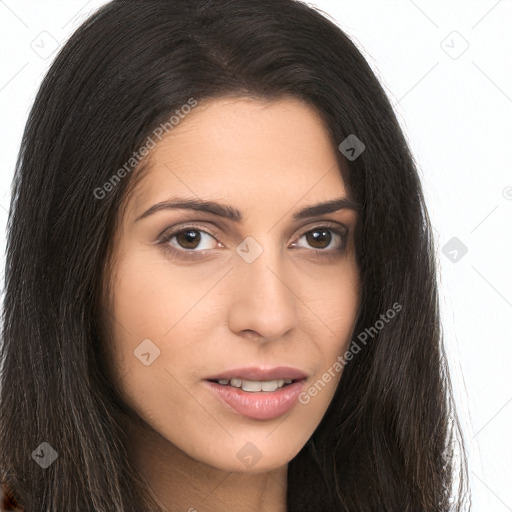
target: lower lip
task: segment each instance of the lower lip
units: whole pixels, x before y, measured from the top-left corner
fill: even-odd
[[[229,385],[222,385],[215,382],[205,381],[208,386],[229,406],[238,413],[249,418],[260,420],[267,420],[277,418],[287,413],[296,405],[298,397],[304,386],[305,378],[273,392],[248,392],[244,391],[240,388],[233,387]]]

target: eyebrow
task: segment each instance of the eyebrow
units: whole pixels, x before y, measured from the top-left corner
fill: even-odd
[[[169,209],[185,209],[212,214],[239,223],[244,220],[241,212],[232,206],[209,200],[176,198],[171,200],[160,202],[152,206],[146,211],[136,218],[135,222],[147,217],[159,211]],[[293,220],[296,221],[345,209],[350,209],[358,211],[361,209],[360,204],[352,200],[343,197],[333,199],[328,201],[305,207],[293,215]]]

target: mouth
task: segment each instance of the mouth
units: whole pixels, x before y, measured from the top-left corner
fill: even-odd
[[[279,417],[293,409],[308,377],[305,373],[297,369],[289,367],[277,367],[268,369],[252,367],[233,370],[204,379],[205,383],[221,400],[232,411],[249,418],[260,420],[267,420]]]

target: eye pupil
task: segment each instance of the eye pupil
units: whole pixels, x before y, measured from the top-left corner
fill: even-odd
[[[323,248],[329,245],[332,237],[330,230],[324,229],[317,229],[306,234],[307,240],[310,245],[316,248]],[[320,243],[320,247],[316,246],[319,241]]]
[[[176,237],[177,240],[180,245],[185,248],[194,249],[197,247],[197,243],[200,239],[200,234],[198,230],[194,229],[187,229],[177,234]]]

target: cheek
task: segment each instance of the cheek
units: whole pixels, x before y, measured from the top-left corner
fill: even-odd
[[[169,272],[169,263],[162,258],[156,258],[148,251],[126,249],[128,256],[124,257],[118,264],[113,285],[113,295],[110,308],[115,320],[116,336],[117,344],[126,348],[127,341],[132,351],[138,343],[147,338],[154,340],[161,340],[178,326],[182,319],[190,312],[201,297],[202,288],[188,283],[179,270],[174,272]]]
[[[312,336],[322,344],[322,351],[331,355],[338,354],[348,341],[346,337],[350,335],[355,324],[360,292],[359,273],[355,263],[350,261],[334,270],[319,272],[305,282],[301,299],[306,310],[311,312],[304,319],[308,318],[311,323],[311,329],[315,329],[316,335]]]
[[[322,283],[321,288],[316,288],[316,292],[311,292],[304,301],[314,314],[309,315],[312,325],[302,327],[309,330],[311,337],[315,342],[320,360],[316,374],[313,379],[313,387],[309,387],[311,406],[322,408],[327,408],[343,372],[343,365],[340,360],[350,346],[356,319],[360,296],[360,288],[359,273],[355,264],[352,260],[335,276],[325,276],[317,281]]]
[[[319,311],[317,322],[310,328],[311,337],[314,341],[318,358],[317,370],[308,383],[299,397],[299,401],[309,412],[311,416],[320,419],[325,413],[333,398],[342,375],[344,368],[343,356],[350,347],[357,309],[358,301],[358,287],[354,285],[343,289],[342,294],[339,287],[325,289],[322,301],[318,301],[318,308],[313,311]]]
[[[204,344],[213,321],[213,306],[208,301],[207,293],[212,284],[205,280],[190,281],[190,274],[181,270],[169,271],[169,264],[163,257],[159,259],[153,257],[146,251],[126,250],[127,256],[119,261],[115,275],[110,311],[113,318],[113,337],[112,342],[115,364],[115,373],[123,391],[134,399],[141,397],[150,401],[156,396],[182,406],[183,388],[197,381],[199,375],[204,375]]]

